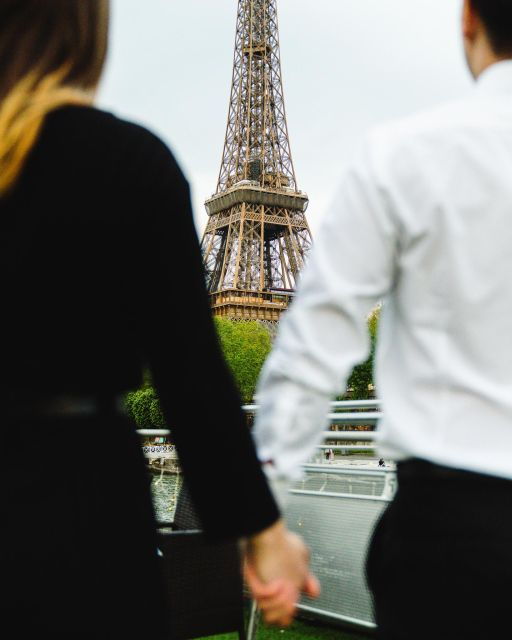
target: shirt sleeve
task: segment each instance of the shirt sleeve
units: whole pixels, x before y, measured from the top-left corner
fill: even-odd
[[[331,398],[343,392],[353,367],[368,357],[370,344],[367,327],[367,317],[372,308],[393,288],[397,240],[396,227],[384,187],[377,178],[372,159],[372,149],[369,140],[346,173],[344,181],[321,227],[300,280],[295,299],[282,321],[273,351],[265,365],[258,385],[257,396],[260,408],[256,421],[254,434],[260,459],[268,463],[265,467],[279,497],[284,493],[283,485],[300,475],[300,465],[308,459],[321,441],[321,434],[327,427],[327,415]]]
[[[144,349],[167,422],[170,427],[191,496],[206,533],[213,538],[227,538],[251,535],[268,527],[279,518],[279,512],[259,462],[251,435],[241,408],[241,400],[222,353],[213,321],[207,292],[199,243],[193,220],[188,184],[169,151],[161,145],[157,162],[146,168],[152,174],[146,189],[140,236],[135,240],[143,249],[144,296],[145,302],[142,316]]]

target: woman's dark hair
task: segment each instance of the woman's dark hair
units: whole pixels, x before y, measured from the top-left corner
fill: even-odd
[[[500,56],[512,56],[512,0],[470,0],[471,5],[480,17],[487,31],[491,44],[495,53]]]
[[[48,75],[67,64],[69,68],[62,83],[88,89],[97,84],[101,75],[107,51],[108,34],[109,0],[0,0],[0,101],[27,74],[34,71],[40,76]]]
[[[13,187],[20,175],[30,151],[37,139],[45,118],[50,111],[66,104],[89,104],[93,101],[91,89],[96,87],[102,72],[107,52],[109,13],[109,0],[0,0],[0,197]]]

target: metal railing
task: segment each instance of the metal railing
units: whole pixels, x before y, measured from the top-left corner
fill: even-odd
[[[342,426],[362,426],[375,427],[383,415],[380,409],[382,403],[378,400],[358,400],[354,401],[339,401],[331,402],[327,418],[331,425]],[[380,434],[374,430],[364,431],[342,431],[333,430],[323,432],[323,441],[335,441],[378,442]],[[317,449],[331,449],[335,451],[374,450],[375,446],[346,444],[338,445],[317,445]],[[258,405],[244,405],[243,410],[249,414],[256,414],[258,410]]]
[[[324,465],[306,465],[304,478],[291,489],[286,515],[288,527],[302,536],[311,550],[311,568],[322,584],[322,592],[317,601],[304,597],[298,607],[310,615],[349,623],[365,628],[375,628],[372,598],[366,583],[365,565],[368,546],[376,523],[395,493],[396,477],[392,470],[346,468]]]
[[[288,526],[302,536],[310,548],[312,570],[319,578],[322,585],[322,594],[318,600],[302,599],[298,607],[310,616],[346,622],[364,628],[375,628],[371,595],[366,585],[364,565],[368,546],[375,524],[395,493],[396,477],[391,468],[365,468],[335,464],[310,464],[304,465],[304,477],[291,488],[286,516]],[[381,403],[377,400],[360,401],[339,401],[331,403],[328,419],[333,426],[375,426],[382,416]],[[374,449],[373,444],[358,445],[353,442],[373,443],[379,440],[379,433],[375,431],[342,431],[323,431],[324,440],[344,443],[319,445],[318,450],[327,448],[345,451]],[[169,430],[138,430],[141,436],[169,436]],[[242,408],[248,413],[257,413],[258,405],[247,405]]]
[[[376,426],[383,415],[379,410],[381,405],[380,400],[362,400],[358,401],[336,401],[331,403],[330,407],[331,411],[326,415],[331,425],[344,426]],[[336,440],[377,442],[380,434],[375,431],[324,431],[324,440]],[[171,434],[170,429],[141,429],[136,432],[142,437],[165,437]],[[256,414],[258,410],[258,405],[245,405],[241,408],[248,414]],[[344,449],[351,446],[347,446],[329,447],[335,449]],[[320,449],[328,445],[319,445]]]
[[[311,568],[321,581],[322,593],[316,601],[303,597],[298,607],[310,616],[342,622],[368,629],[375,627],[372,598],[366,583],[365,565],[368,546],[376,523],[394,495],[396,488],[396,474],[391,468],[345,466],[341,463],[333,464],[304,464],[304,477],[291,488],[286,516],[289,528],[302,536],[311,550]],[[380,400],[365,400],[361,401],[339,401],[331,403],[328,419],[331,426],[341,427],[376,426],[382,416]],[[329,449],[346,452],[374,450],[380,436],[379,431],[371,430],[331,430],[323,432],[323,441],[343,443],[318,445],[318,449]],[[247,412],[257,413],[257,405],[243,407]]]

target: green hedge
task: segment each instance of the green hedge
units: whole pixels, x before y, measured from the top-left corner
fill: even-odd
[[[269,331],[258,322],[236,322],[222,318],[215,318],[214,320],[222,350],[244,403],[252,402],[258,378],[263,364],[271,349],[271,340]],[[126,405],[130,415],[140,429],[165,428],[166,424],[156,392],[151,381],[150,375],[146,373],[143,388],[126,394]]]

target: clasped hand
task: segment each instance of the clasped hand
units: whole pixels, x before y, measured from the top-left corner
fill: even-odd
[[[245,553],[245,578],[255,600],[262,611],[264,619],[267,623],[287,627],[292,621],[296,612],[296,605],[301,593],[317,598],[320,592],[319,582],[309,571],[309,552],[302,538],[287,530],[282,520],[273,525],[273,526],[248,540]]]

